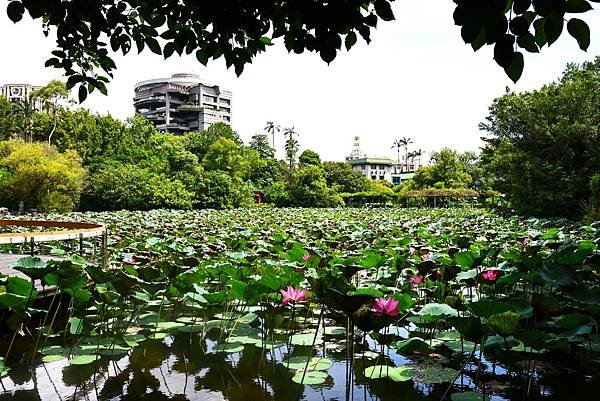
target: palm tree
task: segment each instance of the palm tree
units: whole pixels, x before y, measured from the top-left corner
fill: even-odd
[[[29,142],[33,142],[33,134],[32,130],[31,123],[32,118],[35,111],[33,104],[31,100],[20,100],[12,103],[12,113],[17,116],[22,116],[22,127],[24,136]]]
[[[411,165],[413,165],[413,171],[414,169],[414,160],[421,157],[423,153],[421,149],[418,149],[418,150],[408,153],[408,157],[411,161]]]
[[[289,163],[290,169],[293,169],[295,162],[296,157],[299,151],[299,145],[298,141],[294,138],[292,137],[286,141],[285,145],[286,159],[287,157]]]
[[[280,126],[275,124],[271,121],[266,121],[265,131],[268,133],[272,135],[272,146],[274,150],[275,148],[275,132],[280,132]]]
[[[299,143],[294,137],[297,133],[294,127],[289,128],[284,128],[283,133],[287,137],[285,145],[286,158],[287,158],[289,163],[290,171],[293,169],[295,162],[296,156],[299,150]]]
[[[392,147],[392,149],[395,148],[397,149],[397,164],[400,164],[400,148],[401,148],[405,145],[399,140],[394,140]]]
[[[401,144],[405,149],[405,162],[406,172],[408,169],[408,145],[413,143],[413,142],[412,138],[407,137],[403,137],[399,140]]]

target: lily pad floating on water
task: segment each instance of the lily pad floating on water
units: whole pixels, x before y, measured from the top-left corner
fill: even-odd
[[[167,333],[161,332],[156,332],[158,333],[153,333],[148,336],[148,339],[159,340],[163,340],[167,335]]]
[[[215,349],[216,352],[237,353],[243,351],[244,349],[244,345],[239,343],[221,343],[216,346]]]
[[[324,334],[334,336],[341,336],[346,334],[346,328],[337,326],[331,326],[329,327],[325,327],[324,332]]]
[[[176,329],[180,332],[185,333],[198,333],[204,330],[204,326],[200,325],[190,325],[188,326],[179,327]]]
[[[55,345],[51,346],[45,347],[40,350],[40,353],[44,355],[64,355],[68,354],[68,349]]]
[[[251,344],[262,343],[262,338],[261,338],[257,336],[231,336],[225,340],[227,341],[225,342],[230,343]]]
[[[242,323],[249,324],[257,320],[259,316],[252,312],[250,312],[238,318],[237,321],[238,323]]]
[[[95,355],[81,355],[69,360],[69,364],[72,365],[86,365],[94,362],[99,359],[99,356]]]
[[[457,377],[459,373],[457,370],[450,368],[445,368],[440,366],[434,365],[417,365],[413,366],[414,370],[414,379],[427,384],[437,384],[449,382],[453,382]]]
[[[467,340],[463,340],[462,345],[460,340],[455,340],[457,341],[449,341],[443,344],[450,349],[455,352],[473,352],[474,349],[478,348],[478,345],[477,345],[473,342]]]
[[[299,372],[292,377],[292,381],[301,384],[316,385],[321,384],[325,382],[328,376],[328,374],[324,372],[320,371],[308,371],[304,372]]]
[[[60,360],[64,360],[66,357],[62,355],[54,354],[55,355],[50,354],[52,355],[46,355],[43,357],[42,358],[42,362],[46,363],[50,363],[55,362]]]
[[[329,359],[318,357],[309,358],[308,356],[297,356],[284,359],[282,363],[288,368],[297,370],[304,369],[311,371],[315,370],[320,371],[326,371],[333,366],[333,362]]]
[[[301,334],[292,335],[290,338],[290,343],[294,345],[303,346],[312,346],[313,344],[313,339],[314,341],[314,345],[320,345],[324,342],[323,341],[318,335],[316,339],[315,340],[315,336],[313,333]]]
[[[395,346],[400,353],[405,354],[411,354],[415,352],[419,352],[424,353],[431,352],[433,351],[433,347],[429,345],[426,341],[418,337],[413,337],[407,339],[396,342]]]
[[[455,331],[443,331],[435,335],[435,338],[443,341],[447,341],[460,340],[460,333],[459,333]]]
[[[384,365],[376,365],[365,368],[364,372],[365,378],[372,379],[388,378],[396,382],[402,382],[407,381],[412,379],[414,375],[412,367],[408,366],[395,367]]]
[[[457,310],[453,308],[446,304],[436,303],[430,303],[423,306],[417,314],[426,321],[435,321],[441,319],[445,317],[453,317],[458,316]]]
[[[469,392],[457,393],[452,394],[451,397],[451,401],[488,401],[490,400],[489,396],[487,396],[483,394],[470,391]]]
[[[168,330],[185,326],[185,324],[181,322],[171,321],[166,321],[164,322],[160,322],[155,326],[159,329],[164,329]]]
[[[222,313],[218,313],[214,315],[215,318],[221,320],[234,320],[240,318],[240,314],[236,312],[224,312]]]

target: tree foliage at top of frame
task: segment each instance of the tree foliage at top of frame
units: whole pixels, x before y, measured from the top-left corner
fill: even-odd
[[[57,47],[45,64],[65,71],[68,89],[77,86],[80,102],[96,89],[106,95],[106,85],[117,66],[108,51],[128,53],[135,47],[139,53],[146,48],[169,59],[173,54],[194,54],[200,63],[206,65],[209,60],[224,57],[227,67],[233,66],[238,76],[255,55],[266,50],[275,38],[282,38],[288,51],[298,53],[306,51],[317,52],[325,62],[330,63],[344,46],[348,50],[355,45],[359,36],[369,44],[372,30],[380,20],[389,21],[394,19],[390,0],[120,0],[8,0],[7,13],[12,22],[19,22],[26,12],[34,19],[42,19],[44,34],[56,31]],[[460,27],[463,40],[477,50],[485,44],[494,46],[494,59],[514,82],[521,76],[524,64],[522,49],[538,53],[542,47],[554,43],[566,29],[584,51],[589,46],[590,32],[588,25],[579,18],[567,18],[566,14],[583,13],[592,10],[591,3],[599,0],[455,0],[454,22]]]

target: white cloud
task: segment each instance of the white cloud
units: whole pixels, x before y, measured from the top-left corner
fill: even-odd
[[[430,0],[416,2],[396,1],[393,7],[398,21],[380,23],[369,46],[360,41],[349,53],[343,52],[328,66],[315,54],[288,54],[280,43],[255,58],[239,78],[219,60],[204,67],[191,56],[164,60],[159,56],[146,53],[115,57],[118,68],[109,87],[109,97],[94,93],[83,105],[100,113],[109,112],[120,119],[132,115],[133,86],[139,81],[180,72],[194,72],[234,92],[233,126],[245,140],[263,129],[265,121],[272,120],[284,126],[295,126],[303,149],[310,148],[319,152],[324,160],[341,160],[351,151],[353,135],[361,135],[364,151],[372,155],[393,155],[391,148],[393,139],[405,136],[413,137],[416,146],[428,151],[447,146],[459,149],[477,149],[480,145],[478,123],[483,121],[493,97],[503,94],[506,86],[518,91],[533,89],[557,78],[568,62],[589,60],[600,51],[600,17],[597,10],[587,13],[586,18],[592,29],[591,46],[587,53],[581,51],[565,31],[558,42],[538,55],[527,54],[524,74],[518,84],[514,86],[493,60],[491,48],[485,48],[475,53],[461,41],[459,28],[452,21],[453,4],[449,1]],[[41,84],[60,76],[60,71],[44,67],[44,62],[53,48],[53,41],[43,37],[39,21],[26,21],[13,25],[2,10],[0,14],[0,34],[4,39],[0,45],[0,82],[26,82]],[[276,142],[283,146],[283,136]]]

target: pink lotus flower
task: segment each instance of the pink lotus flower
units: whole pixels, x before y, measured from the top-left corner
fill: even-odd
[[[427,252],[427,253],[421,255],[421,259],[424,261],[431,260],[433,259],[433,256],[431,252]]]
[[[410,246],[408,251],[410,255],[414,254],[416,252],[416,248],[412,246]]]
[[[307,301],[309,299],[307,295],[307,289],[295,289],[291,286],[288,285],[287,290],[280,289],[280,291],[283,296],[282,304],[286,304],[290,302],[290,301],[295,302]]]
[[[136,262],[135,256],[131,256],[131,257],[122,258],[124,259],[122,261],[127,264],[135,264]]]
[[[424,280],[424,275],[418,274],[420,275],[418,275],[414,277],[410,280],[410,283],[414,285],[417,285],[423,282]]]
[[[500,274],[501,273],[497,270],[488,270],[484,272],[483,271],[482,276],[483,278],[491,282],[492,282],[496,281]]]
[[[118,235],[114,237],[115,241],[121,241],[123,238],[120,236]]]
[[[399,302],[393,298],[387,298],[389,299],[381,298],[377,298],[373,303],[371,311],[377,314],[392,316],[397,316],[399,313],[397,309]]]
[[[311,257],[311,254],[307,253],[308,254],[304,254],[302,259],[303,259],[304,262],[308,262]]]

